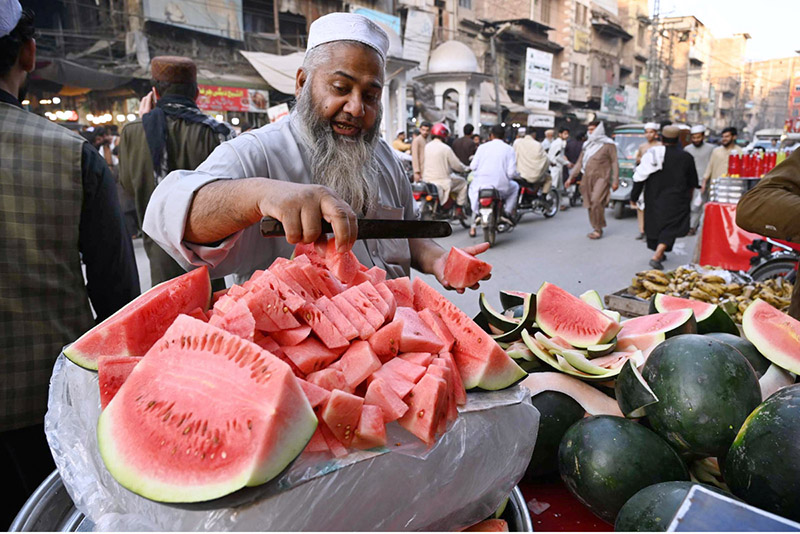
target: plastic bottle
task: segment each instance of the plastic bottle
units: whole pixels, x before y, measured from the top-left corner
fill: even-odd
[[[741,162],[737,154],[730,154],[728,161],[728,167],[727,176],[733,177],[737,177],[739,175]]]

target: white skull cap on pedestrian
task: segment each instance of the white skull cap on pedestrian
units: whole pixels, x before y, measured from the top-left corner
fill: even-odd
[[[22,14],[22,7],[19,0],[0,0],[0,38],[7,36],[15,29],[21,18]]]
[[[527,131],[526,127],[521,127],[518,129],[518,133],[523,135],[527,133]]]
[[[322,44],[341,41],[354,41],[362,43],[376,50],[384,61],[389,47],[389,38],[385,31],[374,22],[362,15],[351,13],[344,13],[338,12],[326,15],[314,21],[309,29],[307,52]]]
[[[658,123],[653,122],[649,122],[644,125],[645,130],[651,129],[652,130],[659,131],[660,127]]]
[[[692,134],[705,133],[706,129],[704,125],[695,125],[691,127],[690,133]]]

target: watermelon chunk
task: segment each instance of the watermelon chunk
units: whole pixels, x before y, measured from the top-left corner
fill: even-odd
[[[385,300],[378,292],[371,282],[367,281],[356,286],[380,313],[383,317],[381,324],[388,318],[389,310],[389,305]]]
[[[800,373],[800,321],[780,311],[761,299],[756,299],[746,309],[742,318],[742,324],[745,337],[769,360],[774,364],[793,373]]]
[[[318,288],[316,284],[306,276],[306,274],[302,264],[298,262],[290,261],[285,266],[286,273],[290,275],[295,280],[304,288],[309,295],[315,300],[325,295],[327,289]]]
[[[440,419],[445,417],[447,402],[447,384],[444,380],[431,374],[425,374],[414,387],[407,399],[409,410],[397,421],[401,426],[424,442],[430,445],[434,443]]]
[[[334,304],[358,331],[358,337],[365,340],[370,338],[375,334],[376,330],[356,308],[345,298],[338,295],[331,300]]]
[[[329,349],[313,337],[309,337],[298,345],[282,347],[283,351],[286,355],[303,373],[308,374],[326,367],[331,363],[338,359],[339,352],[335,352]]]
[[[300,327],[300,323],[296,320],[288,306],[285,305],[278,290],[270,288],[267,280],[259,278],[248,293],[240,298],[247,305],[254,317],[257,329],[272,332]]]
[[[349,346],[349,342],[339,331],[325,314],[311,302],[307,302],[303,307],[299,313],[303,321],[310,326],[319,339],[330,349],[342,349]]]
[[[208,316],[202,308],[199,307],[185,314],[196,319],[200,320],[204,322],[208,322],[209,318]]]
[[[396,311],[394,321],[402,320],[403,326],[399,348],[401,352],[424,352],[437,353],[445,349],[444,345],[440,339],[422,320],[414,309],[405,307],[399,307]]]
[[[412,352],[401,354],[399,357],[404,360],[421,366],[426,367],[430,364],[433,359],[433,355],[429,353],[423,352]]]
[[[312,408],[316,409],[317,407],[322,406],[326,403],[330,397],[330,391],[318,385],[302,379],[297,379]]]
[[[393,388],[389,384],[386,380],[379,378],[372,381],[368,387],[364,399],[365,405],[373,405],[381,408],[384,424],[397,420],[407,412],[408,406]],[[410,392],[410,387],[406,393]],[[411,384],[412,389],[414,384]]]
[[[281,346],[293,346],[297,345],[306,339],[311,334],[311,327],[307,325],[301,325],[295,328],[276,331],[271,333],[271,337]]]
[[[369,339],[369,343],[383,363],[398,355],[400,351],[400,342],[404,328],[403,321],[396,319],[376,332]]]
[[[419,310],[427,308],[438,313],[455,338],[453,349],[453,357],[462,379],[464,388],[469,389],[478,387],[489,390],[503,389],[512,385],[528,375],[507,354],[499,345],[470,318],[454,305],[419,278],[415,278],[413,284],[415,308]]]
[[[329,449],[334,456],[338,458],[347,456],[348,452],[347,448],[340,442],[324,422],[325,421],[319,421],[319,427]]]
[[[138,363],[143,358],[138,356],[101,356],[98,360],[98,383],[100,391],[100,398],[101,408],[105,408],[118,391]]]
[[[453,373],[452,377],[453,379],[453,386],[454,394],[457,405],[465,405],[467,400],[466,393],[458,368],[451,353],[447,352],[440,354],[439,357],[447,363]]]
[[[460,249],[452,246],[446,260],[444,271],[444,277],[448,284],[452,287],[461,289],[471,287],[482,280],[491,273],[492,267],[491,265]]]
[[[451,351],[455,339],[439,315],[429,309],[424,309],[417,312],[420,318],[434,333],[441,340],[444,345],[443,351]]]
[[[364,400],[360,397],[345,392],[337,389],[332,392],[330,397],[322,412],[321,416],[324,421],[335,437],[345,446],[349,446],[352,441],[359,422]]]
[[[409,277],[401,277],[395,279],[387,280],[385,284],[395,296],[397,302],[397,306],[412,307],[414,306],[414,295],[411,282]]]
[[[271,273],[305,301],[313,301],[314,299],[308,290],[304,287],[288,272],[287,267],[292,263],[285,258],[278,257],[268,269]]]
[[[315,243],[298,243],[295,247],[293,254],[293,258],[296,260],[303,256],[307,258],[310,262],[317,267],[326,268],[324,257],[317,251]]]
[[[574,347],[585,348],[610,342],[622,328],[620,324],[582,300],[555,285],[545,282],[540,288],[536,298],[536,322],[541,330],[551,337],[561,337]]]
[[[350,284],[359,272],[359,262],[351,249],[341,254],[336,250],[335,239],[331,237],[328,241],[324,260],[327,268],[336,278],[345,284]]]
[[[215,305],[214,313],[209,320],[209,324],[227,331],[249,341],[253,341],[255,332],[255,320],[247,305],[240,301],[235,300],[231,297],[227,295],[220,298]]]
[[[340,370],[332,367],[329,367],[309,374],[306,378],[308,382],[319,387],[331,392],[337,389],[348,392],[353,392],[348,386],[344,373]]]
[[[368,323],[377,330],[385,323],[385,317],[357,287],[351,287],[341,294],[336,296],[334,300],[338,298],[342,298],[347,300],[366,318]]]
[[[201,267],[156,286],[135,299],[98,325],[94,327],[65,349],[64,354],[72,361],[85,369],[97,370],[97,360],[100,355],[117,356],[143,356],[165,332],[179,314],[190,312],[199,307],[204,310],[208,310],[211,296],[211,285],[207,268]]]
[[[269,271],[265,271],[259,278],[255,280],[255,284],[262,286],[272,291],[277,291],[279,295],[283,305],[279,310],[284,313],[293,313],[299,311],[306,302],[305,298],[299,295],[273,273]],[[279,325],[282,325],[273,315],[271,318]]]
[[[391,388],[401,399],[405,398],[415,385],[413,381],[394,372],[382,368],[377,372],[372,374],[368,380],[368,384],[371,385],[374,381],[383,380],[389,388]]]
[[[377,406],[365,404],[362,409],[358,425],[352,442],[352,446],[359,449],[369,449],[386,445],[386,430],[382,410]]]
[[[318,426],[313,435],[311,439],[306,447],[303,452],[306,453],[310,453],[329,452],[330,450],[325,439],[320,426]]]
[[[316,417],[289,366],[251,343],[201,321],[183,315],[178,317],[142,359],[100,416],[97,426],[99,452],[110,474],[125,487],[142,496],[158,502],[200,502],[219,498],[243,487],[260,485],[278,475],[306,446],[317,426]],[[235,391],[235,395],[219,393]]]
[[[435,362],[429,367],[427,372],[444,380],[447,385],[447,405],[445,417],[440,422],[437,432],[443,432],[446,428],[447,422],[455,420],[458,415],[453,384],[452,372],[447,364],[443,362]]]
[[[381,368],[381,363],[377,356],[367,341],[356,341],[350,347],[342,356],[339,362],[347,384],[352,391],[372,374]]]
[[[341,310],[328,298],[324,296],[317,300],[315,304],[334,325],[339,332],[349,341],[353,340],[359,336],[359,331]]]
[[[386,277],[387,275],[386,271],[376,266],[373,266],[363,273],[369,278],[372,284],[376,286],[381,283],[386,281]]]
[[[227,288],[213,292],[212,296],[211,297],[210,306],[212,306],[223,296],[227,294],[230,288]],[[208,307],[204,308],[208,310]]]
[[[401,377],[414,383],[418,382],[421,377],[425,374],[426,368],[408,361],[401,358],[395,358],[385,363],[379,370],[374,373],[376,377],[380,376],[387,373],[392,373]]]
[[[387,321],[391,321],[394,317],[397,306],[397,302],[394,295],[385,283],[382,283],[375,285],[377,291],[387,304],[389,306],[389,310],[386,316]]]

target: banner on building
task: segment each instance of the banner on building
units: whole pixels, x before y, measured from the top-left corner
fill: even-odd
[[[205,111],[226,111],[267,113],[269,105],[269,96],[267,90],[261,90],[233,87],[206,85],[198,85],[200,95],[197,100],[198,107]]]
[[[276,122],[284,117],[289,115],[290,111],[287,103],[284,103],[268,108],[268,116],[271,123]]]
[[[608,85],[603,85],[600,111],[603,113],[610,113],[633,118],[637,117],[638,113],[640,91],[637,87],[627,86],[621,88]]]
[[[242,0],[142,0],[143,15],[145,19],[236,40],[243,40],[243,23]]]
[[[550,101],[567,104],[569,101],[569,95],[570,85],[568,81],[551,78],[550,83]]]
[[[688,122],[688,113],[690,106],[689,100],[673,96],[670,96],[670,119],[675,122]]]
[[[555,118],[554,114],[550,113],[529,113],[527,119],[527,126],[530,127],[553,128],[555,125]]]
[[[408,9],[404,38],[403,53],[403,59],[414,61],[418,62],[422,71],[427,71],[427,67],[431,44],[434,26],[434,14],[414,9]]]
[[[640,118],[643,114],[644,109],[647,103],[647,99],[649,87],[649,82],[645,76],[640,76],[638,82],[638,92],[637,107],[637,111],[636,115]]]
[[[591,45],[590,32],[576,28],[574,31],[573,48],[575,52],[584,53],[589,53]]]
[[[401,33],[401,20],[399,16],[392,15],[364,7],[355,5],[351,5],[349,10],[353,13],[359,14],[389,28],[396,33],[399,37]]]
[[[529,108],[538,109],[548,109],[550,98],[550,85],[552,68],[553,54],[532,48],[527,48],[525,81],[524,92],[524,106]]]

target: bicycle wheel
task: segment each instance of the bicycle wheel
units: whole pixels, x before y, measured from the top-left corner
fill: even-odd
[[[774,258],[752,269],[749,273],[755,281],[764,281],[772,278],[776,278],[780,277],[787,278],[794,273],[798,262],[796,259],[786,258]]]

